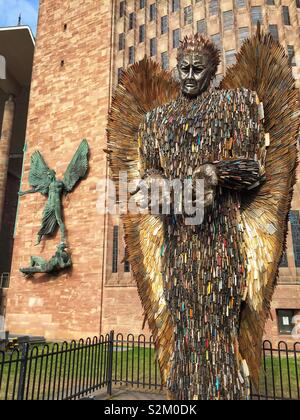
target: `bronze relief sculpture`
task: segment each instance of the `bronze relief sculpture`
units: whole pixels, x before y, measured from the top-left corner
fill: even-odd
[[[24,192],[20,191],[19,195],[23,196],[28,194],[39,193],[47,197],[47,201],[43,213],[41,230],[39,230],[36,245],[40,244],[43,237],[53,235],[59,226],[61,237],[61,242],[57,249],[56,254],[48,261],[38,257],[32,257],[30,268],[22,268],[20,271],[25,274],[30,275],[37,273],[46,273],[57,272],[63,269],[68,268],[72,265],[71,258],[66,251],[67,247],[66,230],[62,212],[62,195],[71,193],[79,181],[86,176],[88,169],[88,162],[89,148],[87,140],[83,140],[80,145],[68,167],[64,176],[63,180],[56,180],[56,172],[48,167],[43,157],[39,151],[35,152],[31,158],[31,164],[29,178],[29,183],[32,189]]]
[[[207,39],[199,35],[185,38],[178,52],[179,84],[157,64],[147,59],[130,67],[125,73],[115,93],[109,117],[108,132],[108,147],[111,176],[117,184],[120,171],[127,171],[129,181],[158,179],[169,180],[191,178],[204,178],[204,222],[195,226],[186,226],[183,215],[127,214],[122,216],[129,258],[147,320],[155,339],[162,377],[167,384],[170,399],[234,400],[249,398],[249,380],[258,388],[263,332],[276,282],[279,264],[286,240],[288,214],[290,207],[297,163],[297,137],[299,132],[298,97],[288,60],[283,48],[269,35],[262,35],[259,28],[257,35],[244,43],[237,57],[237,64],[228,70],[219,90],[209,87],[219,64],[219,54],[215,46]]]

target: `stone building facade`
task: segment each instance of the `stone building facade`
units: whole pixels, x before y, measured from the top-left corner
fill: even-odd
[[[141,333],[144,317],[127,261],[118,217],[100,214],[98,209],[101,180],[106,179],[108,172],[104,150],[106,143],[106,118],[114,87],[124,68],[147,55],[160,62],[163,67],[172,69],[176,64],[176,52],[179,40],[188,34],[198,32],[207,34],[220,47],[222,59],[215,83],[219,83],[228,65],[232,64],[243,40],[255,32],[258,21],[282,43],[288,52],[295,77],[300,88],[300,0],[115,0],[107,1],[89,0],[83,1],[41,0],[28,121],[27,138],[28,148],[25,156],[23,188],[27,187],[31,153],[38,148],[43,153],[48,163],[61,177],[81,138],[87,138],[91,146],[90,174],[65,202],[65,215],[74,266],[72,272],[50,279],[44,276],[28,279],[23,278],[18,271],[19,267],[28,264],[31,254],[53,255],[57,239],[47,241],[39,248],[33,248],[45,199],[39,196],[22,198],[18,215],[7,314],[7,328],[15,332],[43,335],[50,339],[73,338],[107,332],[112,328],[124,333]],[[280,270],[280,285],[277,289],[272,309],[273,319],[266,328],[269,337],[274,340],[290,338],[292,317],[300,310],[300,250],[299,185],[296,186],[287,251]]]
[[[18,194],[22,172],[23,151],[25,144],[25,138],[28,107],[34,48],[34,39],[28,27],[14,27],[10,28],[0,28],[0,331],[2,327],[1,318],[5,313],[7,289],[9,282],[9,273],[11,269],[11,264],[15,221],[17,212]]]

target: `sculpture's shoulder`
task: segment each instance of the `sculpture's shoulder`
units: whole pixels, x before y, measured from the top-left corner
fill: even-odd
[[[246,88],[240,87],[242,88],[232,89],[212,89],[211,93],[213,97],[220,100],[221,101],[239,103],[248,103],[248,102],[252,103],[258,100],[258,97],[256,92]]]
[[[161,127],[166,121],[170,115],[170,111],[174,109],[174,105],[177,101],[175,100],[164,105],[157,107],[150,111],[146,113],[140,125],[140,130],[144,131],[146,129],[158,127]]]

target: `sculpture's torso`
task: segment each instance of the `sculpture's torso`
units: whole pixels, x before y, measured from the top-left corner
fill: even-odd
[[[58,180],[54,180],[50,185],[49,188],[48,199],[48,203],[49,205],[54,207],[60,205],[61,201],[61,197],[63,190],[64,186],[63,182]]]
[[[187,399],[240,399],[245,397],[246,391],[239,370],[238,353],[236,348],[238,333],[241,302],[245,287],[247,261],[243,251],[243,229],[240,214],[240,194],[229,190],[217,188],[214,206],[206,212],[204,222],[196,226],[186,226],[183,217],[167,216],[165,223],[165,253],[162,266],[166,299],[172,315],[175,338],[174,360],[172,366],[169,386],[174,398]],[[255,152],[254,140],[247,136],[248,117],[243,104],[255,100],[254,94],[245,90],[234,92],[224,92],[218,91],[208,92],[201,97],[192,101],[181,97],[176,101],[147,114],[143,135],[144,153],[148,167],[160,167],[168,179],[187,179],[201,164],[229,158],[233,156],[253,157]]]

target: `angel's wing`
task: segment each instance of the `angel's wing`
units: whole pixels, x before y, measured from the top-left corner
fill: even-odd
[[[84,139],[81,143],[72,160],[67,169],[63,180],[65,187],[65,191],[68,193],[72,191],[78,181],[86,175],[88,168],[88,162],[89,148],[87,140]]]
[[[45,195],[48,193],[48,189],[51,182],[51,177],[48,175],[52,172],[49,168],[45,162],[43,157],[39,151],[36,151],[31,157],[31,162],[29,178],[29,184],[38,192]]]
[[[244,225],[244,238],[248,260],[247,280],[248,284],[248,295],[245,307],[242,313],[240,332],[240,350],[242,355],[246,360],[249,366],[253,382],[258,387],[259,379],[262,341],[265,323],[269,315],[271,301],[277,278],[279,264],[286,240],[288,213],[290,209],[297,163],[297,138],[299,131],[299,110],[298,95],[290,66],[283,48],[269,35],[262,35],[259,27],[257,35],[244,43],[238,56],[236,65],[229,69],[226,76],[221,85],[225,89],[233,89],[243,87],[256,91],[264,106],[265,116],[264,131],[270,134],[270,144],[267,150],[265,169],[267,181],[256,194],[245,196],[242,208],[242,217]]]
[[[164,71],[155,63],[150,60],[145,59],[139,63],[132,66],[124,73],[121,84],[116,89],[109,117],[108,130],[108,144],[109,160],[112,180],[118,185],[120,171],[127,171],[129,182],[139,179],[138,133],[140,125],[146,113],[159,106],[163,105],[177,97],[179,92],[177,84],[173,81],[169,72]],[[162,221],[158,217],[147,215],[129,215],[122,217],[125,230],[125,240],[134,277],[137,283],[138,290],[147,319],[155,340],[163,381],[168,375],[170,357],[173,350],[173,330],[163,293],[163,282],[160,270],[160,266],[164,241]]]

